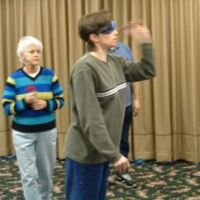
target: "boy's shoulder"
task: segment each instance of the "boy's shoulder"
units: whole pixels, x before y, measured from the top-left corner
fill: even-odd
[[[91,69],[89,67],[90,63],[89,65],[90,61],[91,63],[90,58],[87,53],[86,54],[79,58],[73,65],[71,75],[75,75],[78,74],[83,71],[87,71]]]
[[[84,64],[88,64],[95,61],[97,59],[89,53],[87,53],[85,54],[76,61],[75,65]]]
[[[82,70],[90,69],[90,65],[91,67],[94,63],[96,59],[88,53],[87,53],[84,55],[76,61],[73,67],[74,68],[78,69],[80,68]]]

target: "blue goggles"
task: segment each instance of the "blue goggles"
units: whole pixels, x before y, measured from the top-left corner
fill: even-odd
[[[117,27],[117,25],[115,21],[110,21],[109,23],[102,27],[99,31],[99,33],[104,34],[108,34],[115,30]]]

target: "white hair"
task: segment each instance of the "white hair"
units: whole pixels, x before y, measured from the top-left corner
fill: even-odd
[[[21,38],[20,38],[17,48],[17,54],[19,57],[20,59],[21,57],[21,55],[32,45],[36,46],[37,47],[41,50],[43,49],[43,45],[41,41],[36,38],[35,38],[31,36],[25,36]]]

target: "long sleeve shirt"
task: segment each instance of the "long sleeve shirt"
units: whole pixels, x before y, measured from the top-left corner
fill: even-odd
[[[124,116],[126,96],[126,82],[139,81],[153,78],[155,75],[155,70],[153,62],[152,48],[152,44],[143,44],[143,57],[140,63],[134,63],[113,55],[107,55],[107,63],[100,60],[88,53],[76,62],[71,76],[70,83],[72,110],[72,120],[66,138],[66,156],[79,162],[87,164],[100,163],[108,161],[114,161],[119,159],[121,155],[119,151],[119,147],[120,139]]]

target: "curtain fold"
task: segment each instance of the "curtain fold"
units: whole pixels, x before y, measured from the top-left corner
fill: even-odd
[[[44,44],[43,58],[42,63],[55,71],[63,88],[66,102],[65,107],[57,112],[58,138],[58,150],[57,154],[59,158],[64,158],[63,146],[64,144],[64,139],[70,120],[69,78],[74,62],[85,53],[85,46],[81,41],[78,35],[77,23],[80,17],[85,14],[102,9],[105,9],[111,12],[113,18],[117,23],[119,27],[136,18],[142,19],[146,25],[150,28],[154,43],[157,72],[157,76],[154,80],[146,81],[140,83],[140,93],[141,111],[138,117],[134,118],[134,132],[132,131],[130,139],[132,146],[132,158],[137,159],[155,159],[158,161],[170,161],[178,159],[199,162],[200,158],[200,71],[200,43],[199,39],[200,31],[200,0],[194,0],[97,0],[6,0],[0,0],[0,7],[0,93],[2,94],[3,87],[8,74],[20,67],[18,59],[16,55],[16,49],[19,38],[25,35],[31,35],[40,39]],[[6,118],[0,105],[0,155],[5,155],[13,153],[12,142],[10,131],[10,119]],[[120,40],[128,43],[134,53],[135,60],[140,60],[140,51],[137,42],[120,33],[119,32]]]

